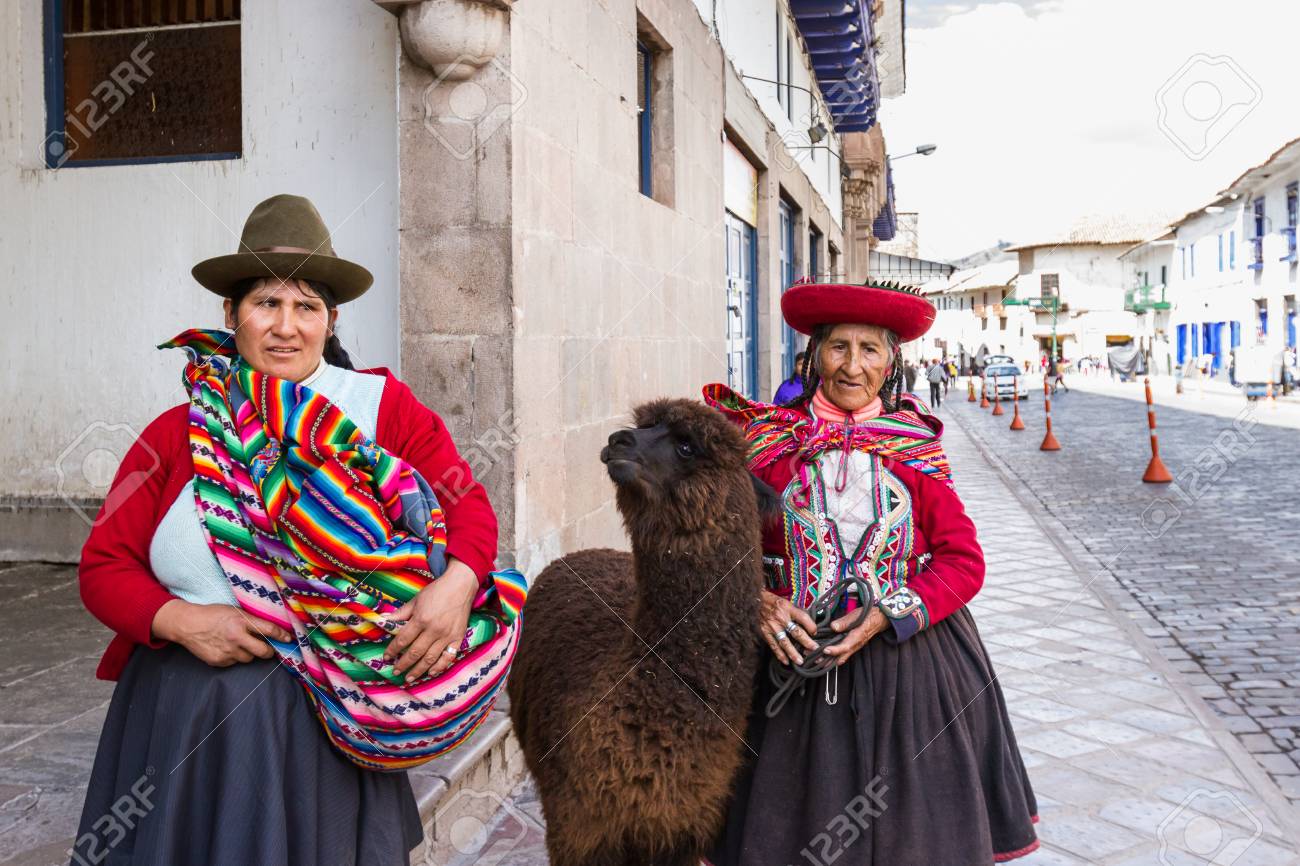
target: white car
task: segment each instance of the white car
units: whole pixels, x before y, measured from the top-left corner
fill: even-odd
[[[990,400],[994,399],[994,383],[996,378],[998,398],[1004,400],[1029,398],[1029,389],[1028,376],[1018,367],[1011,363],[987,365],[983,372],[982,394]]]

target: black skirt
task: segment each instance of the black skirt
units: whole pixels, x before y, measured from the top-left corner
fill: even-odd
[[[972,617],[965,608],[898,645],[879,635],[847,662],[830,680],[816,679],[794,694],[775,718],[767,719],[763,710],[773,690],[763,660],[747,740],[757,755],[747,752],[750,763],[740,775],[722,834],[710,858],[715,866],[900,866],[983,866],[1027,854],[1036,848],[1036,802],[1007,715],[1004,699]],[[827,703],[827,685],[836,703]]]
[[[407,774],[366,771],[345,760],[329,743],[301,685],[273,659],[219,668],[208,666],[176,644],[159,650],[137,647],[118,682],[104,724],[71,859],[73,866],[88,864],[290,866],[301,864],[408,864],[410,850],[421,842],[422,826]]]

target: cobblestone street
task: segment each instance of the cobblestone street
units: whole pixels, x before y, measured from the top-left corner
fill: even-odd
[[[986,457],[992,447],[1012,462],[1033,463],[1042,426],[1035,416],[1020,440],[1002,439],[1004,418],[984,418],[954,389],[954,401],[941,411],[959,492],[977,525],[989,569],[984,588],[972,606],[996,667],[1040,804],[1040,850],[1019,861],[1027,866],[1194,866],[1200,864],[1271,866],[1300,862],[1297,838],[1300,816],[1272,780],[1289,778],[1259,756],[1288,757],[1271,734],[1264,721],[1282,714],[1288,674],[1269,673],[1280,685],[1237,688],[1239,702],[1227,698],[1169,632],[1192,622],[1169,614],[1209,606],[1214,591],[1199,586],[1193,569],[1167,569],[1162,590],[1154,577],[1144,584],[1163,620],[1154,619],[1106,574],[1084,544],[1056,531],[1052,508],[1043,513],[1031,490]],[[1149,502],[1170,492],[1143,488],[1139,450],[1123,442],[1120,425],[1097,425],[1095,451],[1081,420],[1093,413],[1112,422],[1134,415],[1138,445],[1144,445],[1144,414],[1132,401],[1073,394],[1059,402],[1074,404],[1057,413],[1067,450],[1053,456],[1063,465],[1040,470],[1042,490],[1072,491],[1052,504],[1094,502],[1082,493],[1091,484],[1099,488],[1095,507],[1104,512],[1105,490],[1120,506],[1099,525],[1136,525]],[[534,789],[526,782],[487,825],[453,827],[460,856],[452,866],[545,866],[544,831]],[[1179,528],[1199,524],[1198,511],[1185,507],[1183,517],[1153,535],[1137,528],[1122,561],[1162,561],[1161,549],[1170,563],[1210,562],[1246,559],[1236,545],[1210,542],[1193,557],[1179,552]],[[1167,435],[1171,446],[1179,435],[1211,441],[1213,421],[1186,414],[1179,425],[1171,417]],[[1257,450],[1294,444],[1294,432],[1254,426]],[[1201,624],[1226,622],[1226,604],[1247,611],[1242,601],[1217,600]],[[1216,626],[1214,635],[1192,629],[1204,648],[1236,646]],[[1270,634],[1283,634],[1286,616],[1268,611]],[[1273,578],[1272,598],[1283,597],[1284,571]],[[1171,469],[1190,458],[1170,447]],[[1264,678],[1263,659],[1259,670],[1230,681]],[[1251,649],[1268,646],[1271,639],[1255,635]],[[1253,608],[1253,632],[1265,612]],[[1083,457],[1098,451],[1106,455],[1102,463]],[[1237,471],[1252,471],[1244,457]],[[1246,560],[1264,567],[1258,553]],[[1111,548],[1093,541],[1102,556]]]
[[[1143,484],[1140,480],[1150,455],[1141,383],[1117,389],[1106,382],[1107,395],[1080,391],[1095,386],[1080,380],[1073,392],[1053,398],[1053,427],[1064,449],[1055,453],[1038,451],[1043,432],[1041,396],[1022,407],[1028,430],[1009,432],[1010,414],[995,419],[957,393],[942,413],[969,431],[1088,554],[1094,556],[1158,624],[1150,636],[1293,802],[1300,797],[1300,554],[1300,501],[1297,497],[1300,463],[1300,432],[1278,424],[1295,424],[1294,406],[1247,406],[1243,399],[1202,402],[1194,393],[1158,399],[1157,416],[1160,452],[1176,483],[1168,485]]]

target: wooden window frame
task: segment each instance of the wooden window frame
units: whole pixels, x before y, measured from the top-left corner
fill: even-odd
[[[47,169],[80,168],[240,159],[243,155],[242,150],[235,152],[222,152],[91,159],[60,159],[61,153],[66,151],[67,129],[67,113],[65,109],[64,32],[64,0],[41,0],[43,23],[44,102],[45,110],[45,135],[42,146],[42,162]],[[140,28],[142,32],[164,28]],[[54,144],[58,144],[59,154],[54,153]],[[242,15],[238,26],[243,27]],[[243,83],[241,78],[240,89],[242,94]]]

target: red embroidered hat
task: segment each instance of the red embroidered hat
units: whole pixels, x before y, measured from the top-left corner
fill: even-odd
[[[864,285],[815,283],[805,278],[791,287],[782,295],[781,306],[784,318],[791,327],[804,334],[811,334],[816,326],[826,324],[856,323],[877,325],[892,330],[903,343],[916,339],[928,331],[935,319],[935,310],[932,304],[921,296],[919,288],[890,282],[869,282]]]

